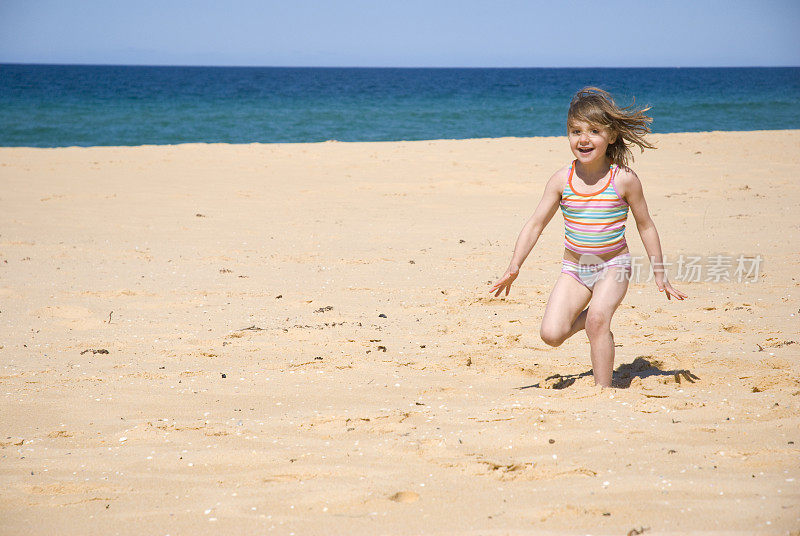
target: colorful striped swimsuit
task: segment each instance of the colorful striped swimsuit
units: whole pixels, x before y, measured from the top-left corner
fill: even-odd
[[[572,186],[575,162],[569,168],[568,180],[563,192],[560,205],[565,225],[565,247],[579,255],[589,254],[601,255],[621,250],[627,246],[625,238],[625,224],[628,213],[628,205],[619,195],[615,188],[614,179],[620,170],[619,166],[611,165],[609,179],[601,189],[591,194],[576,193]]]

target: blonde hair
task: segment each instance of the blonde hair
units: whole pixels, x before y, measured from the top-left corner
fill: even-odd
[[[606,128],[616,135],[616,140],[607,147],[606,154],[613,163],[626,168],[633,159],[631,145],[637,145],[643,153],[645,148],[656,149],[644,139],[645,135],[651,132],[649,125],[653,119],[644,113],[651,107],[637,108],[633,105],[623,108],[619,107],[608,92],[595,87],[585,87],[576,93],[570,104],[567,120],[568,125],[577,121],[585,122],[589,124]]]

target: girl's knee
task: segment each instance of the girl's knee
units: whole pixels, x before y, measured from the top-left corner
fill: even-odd
[[[560,330],[553,328],[549,326],[542,325],[540,329],[540,336],[543,342],[544,342],[550,346],[556,347],[561,345],[565,339],[564,334]]]
[[[604,332],[610,330],[611,316],[604,313],[593,313],[590,307],[587,314],[585,327],[587,334],[590,334]]]

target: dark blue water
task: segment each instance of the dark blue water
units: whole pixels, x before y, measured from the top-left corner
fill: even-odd
[[[596,85],[613,93],[620,104],[650,104],[654,132],[786,129],[800,129],[800,68],[559,69],[250,68],[21,65],[0,64],[0,146],[68,146],[166,144],[190,142],[225,142],[229,143],[408,140],[454,138],[564,135],[566,110],[572,94],[583,86]]]

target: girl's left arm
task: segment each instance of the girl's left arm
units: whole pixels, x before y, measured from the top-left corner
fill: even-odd
[[[618,182],[622,186],[620,194],[629,205],[637,225],[638,230],[652,267],[656,284],[661,292],[665,292],[667,299],[674,297],[680,301],[688,296],[673,288],[667,279],[659,236],[654,223],[650,215],[639,178],[632,170],[625,170],[620,176]]]

